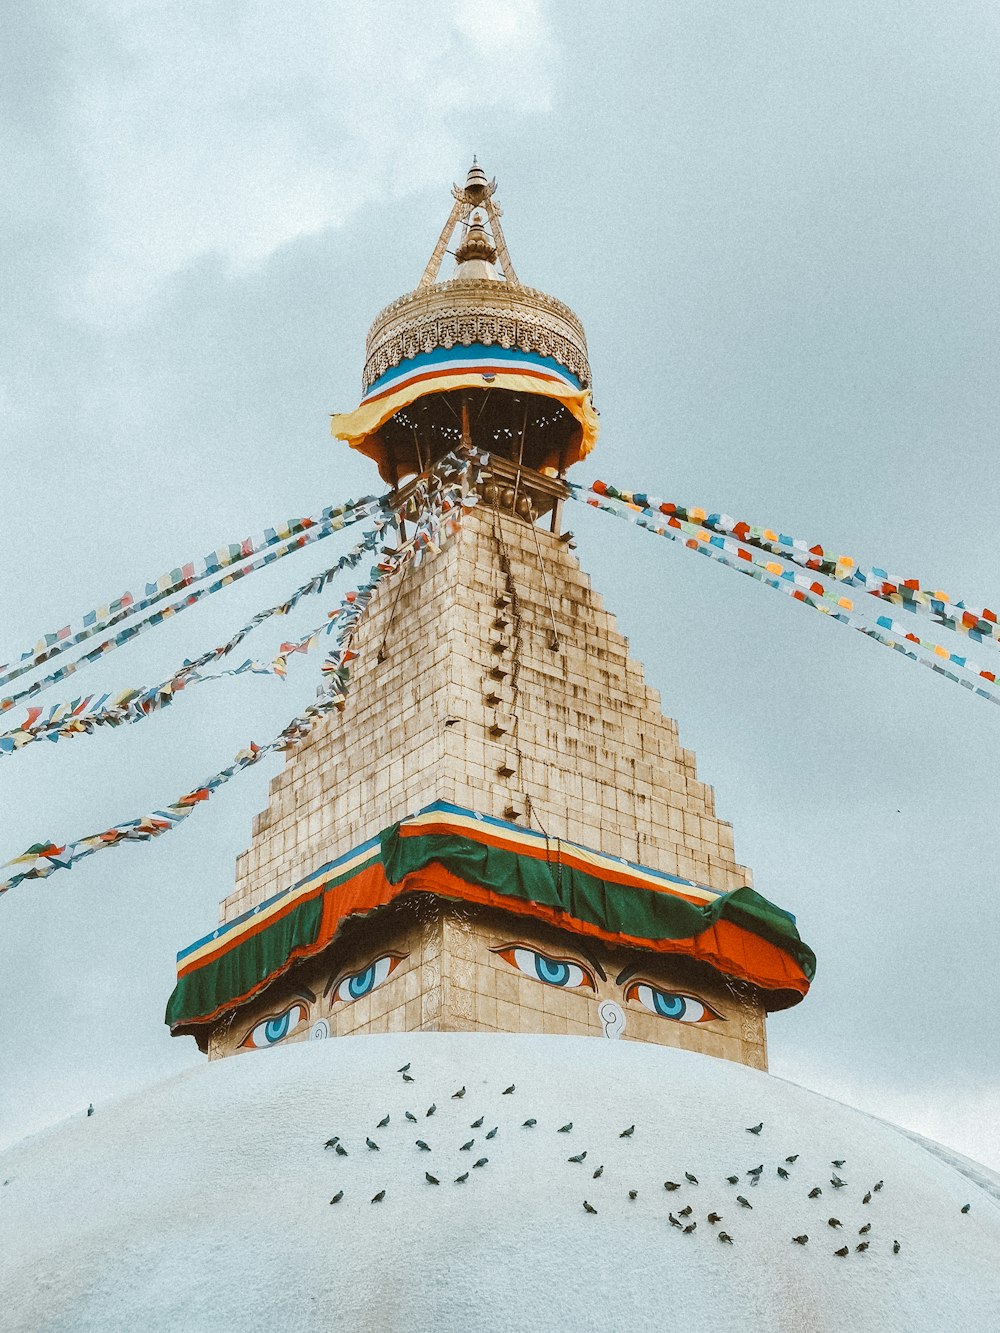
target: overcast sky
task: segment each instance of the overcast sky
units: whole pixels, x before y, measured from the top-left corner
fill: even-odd
[[[218,545],[379,486],[373,467],[328,437],[328,413],[356,405],[366,327],[378,308],[415,284],[474,151],[499,181],[507,238],[520,277],[569,301],[587,325],[603,437],[578,472],[767,524],[987,605],[998,605],[998,187],[1000,10],[992,0],[818,0],[659,0],[644,6],[558,0],[435,3],[202,0],[201,4],[42,1],[8,8],[2,74],[3,284],[0,388],[0,661],[98,604]],[[768,1024],[772,1072],[911,1127],[1000,1166],[997,944],[997,710],[800,605],[625,525],[574,508],[580,555],[680,728],[761,892],[794,911],[820,962],[811,997]],[[171,1040],[162,1022],[177,950],[212,928],[278,759],[236,781],[168,838],[99,855],[0,900],[0,1143],[199,1060],[191,1039]],[[149,722],[0,759],[0,861],[40,839],[70,840],[170,801],[220,768],[250,739],[267,740],[314,695],[317,665],[301,659],[282,682],[249,676],[192,691]],[[219,595],[43,697],[153,683],[324,567],[349,538],[303,552]],[[258,657],[322,620],[328,605],[312,600],[247,646]]]

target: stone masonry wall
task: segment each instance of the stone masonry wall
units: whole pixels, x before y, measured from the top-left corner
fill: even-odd
[[[726,890],[752,883],[750,872],[735,862],[731,826],[715,817],[713,790],[697,779],[694,754],[678,744],[676,723],[661,713],[660,702],[572,553],[552,535],[502,514],[501,528],[522,613],[516,710],[512,688],[513,626],[495,630],[496,598],[505,590],[492,511],[484,508],[467,515],[460,534],[443,551],[378,590],[357,639],[360,655],[345,712],[324,719],[272,782],[269,807],[255,818],[250,846],[237,860],[235,892],[222,903],[221,920],[231,919],[402,817],[439,798],[504,819],[511,807],[522,815],[529,794],[536,820],[548,833]],[[548,647],[553,618],[559,641],[558,652]],[[509,673],[499,682],[488,675],[496,666]],[[515,771],[505,778],[497,773],[503,764]],[[535,537],[546,569],[544,582]]]
[[[694,755],[678,743],[676,723],[661,713],[660,701],[570,550],[553,535],[482,506],[467,515],[460,533],[439,553],[379,588],[356,640],[359,654],[345,711],[325,718],[272,782],[268,808],[255,818],[250,846],[237,860],[236,889],[222,904],[221,920],[230,920],[386,827],[437,799],[525,824],[529,798],[533,828],[727,891],[753,881],[734,857],[731,826],[715,817],[713,790],[697,779]],[[494,951],[497,923],[447,911],[440,922],[412,925],[406,961],[381,989],[347,1007],[324,1006],[333,1035],[428,1029],[602,1034],[593,995],[563,991],[515,974]],[[759,1001],[728,989],[723,977],[701,975],[696,993],[725,1019],[701,1025],[670,1022],[626,1004],[626,1038],[676,1045],[766,1068],[764,1013]],[[222,1023],[211,1038],[211,1055],[234,1054],[250,1021],[274,1003],[266,995]]]

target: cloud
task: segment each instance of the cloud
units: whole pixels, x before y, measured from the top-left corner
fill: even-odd
[[[60,66],[59,88],[49,90],[69,142],[64,210],[87,216],[85,256],[66,295],[74,312],[113,313],[148,296],[163,277],[214,251],[238,268],[258,264],[290,240],[340,224],[374,200],[394,200],[453,175],[492,122],[546,111],[557,54],[541,0],[500,0],[486,9],[470,0],[434,5],[388,0],[380,4],[302,0],[288,5],[203,0],[198,4],[122,5],[120,0],[92,0],[91,5],[53,8],[47,30],[35,26],[32,40]]]

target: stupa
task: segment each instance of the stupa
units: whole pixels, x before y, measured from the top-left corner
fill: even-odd
[[[178,1077],[59,1126],[0,1155],[0,1298],[8,1330],[482,1330],[659,1329],[911,1333],[1000,1328],[1000,1177],[955,1153],[767,1074],[766,1015],[806,996],[816,963],[791,914],[755,891],[690,753],[578,563],[563,519],[567,471],[593,449],[598,431],[584,327],[567,305],[520,282],[509,257],[493,183],[474,162],[417,287],[377,315],[368,337],[360,406],[332,420],[337,439],[371,458],[392,490],[402,547],[415,539],[429,487],[444,474],[462,496],[449,539],[377,587],[351,646],[349,693],[290,755],[254,828],[217,926],[181,952],[166,1019],[175,1035],[192,1035],[209,1059]],[[452,244],[454,273],[439,277]]]
[[[444,550],[377,591],[358,637],[349,700],[298,749],[274,784],[217,929],[182,953],[168,1017],[174,1033],[193,1033],[212,1058],[307,1037],[419,1030],[608,1035],[678,1046],[766,1068],[765,1013],[803,998],[815,965],[790,916],[753,891],[708,787],[575,557],[562,524],[566,471],[593,449],[598,427],[583,325],[562,301],[520,283],[509,258],[492,181],[473,163],[418,286],[377,314],[368,335],[360,407],[332,420],[335,435],[374,460],[405,514],[414,479],[456,451],[477,455],[476,504]],[[457,231],[454,274],[439,282],[441,259]]]

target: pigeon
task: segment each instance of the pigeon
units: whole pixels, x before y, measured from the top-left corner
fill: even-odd
[[[679,1229],[683,1229],[683,1227],[679,1220],[674,1216],[672,1212],[668,1212],[668,1218],[670,1225]]]
[[[338,1146],[339,1140],[339,1136],[335,1136],[330,1139],[326,1141],[324,1145],[324,1149]]]
[[[893,1245],[893,1253],[898,1254],[901,1248],[900,1244],[898,1240],[894,1240]]]
[[[452,1095],[452,1099],[460,1099],[464,1097],[466,1093],[466,1089],[464,1085],[463,1087],[454,1093]]]
[[[777,1167],[777,1174],[781,1179],[788,1180],[790,1177],[790,1173],[782,1167]]]
[[[847,1182],[843,1180],[834,1172],[830,1182],[833,1187],[838,1189],[846,1186]]]
[[[338,1143],[335,1146],[335,1151],[336,1155],[341,1156],[347,1156],[348,1154],[347,1150],[343,1146],[342,1144]]]
[[[688,1172],[685,1172],[685,1178],[689,1183],[697,1185],[699,1182],[696,1176]]]
[[[794,1164],[798,1157],[798,1154],[794,1154],[785,1158],[785,1162],[789,1164]]]
[[[693,1208],[690,1204],[683,1209],[678,1210],[678,1215],[681,1217],[689,1217],[693,1211]]]
[[[331,1198],[330,1203],[331,1205],[339,1203],[342,1199],[344,1194],[344,1190],[340,1190]]]
[[[873,1187],[873,1192],[877,1192],[881,1191],[884,1185],[884,1181],[880,1179]]]
[[[746,1174],[752,1177],[759,1177],[763,1170],[763,1163],[756,1167],[748,1170]]]
[[[800,1235],[792,1238],[792,1242],[803,1246],[808,1242],[808,1235],[804,1233]]]
[[[862,1199],[862,1203],[866,1205],[871,1202],[872,1195],[870,1191],[867,1191]]]
[[[431,1151],[430,1147],[424,1140],[418,1140],[414,1142],[418,1148],[423,1151]]]
[[[407,1073],[403,1073],[402,1077],[404,1082],[411,1083],[415,1081],[413,1077]]]
[[[866,1235],[871,1229],[871,1223],[867,1223],[859,1229],[858,1235]]]
[[[564,1126],[560,1127],[560,1128],[557,1132],[563,1133],[567,1133],[571,1131],[573,1127],[573,1122],[567,1122]]]
[[[960,1210],[962,1214],[968,1214],[971,1210],[971,1203],[967,1203]]]
[[[846,1159],[840,1159],[831,1161],[831,1165],[839,1170],[839,1169],[843,1168],[846,1163]]]
[[[849,1253],[849,1246],[844,1246],[839,1249],[833,1252],[838,1257],[846,1257]]]
[[[485,1117],[482,1115],[479,1119],[471,1124],[470,1127],[476,1129],[482,1127]]]
[[[681,1188],[680,1184],[672,1181],[664,1181],[664,1188],[669,1192],[675,1191]]]
[[[857,1244],[855,1248],[856,1252],[861,1253],[865,1252],[869,1246],[869,1241],[864,1241],[858,1244]]]
[[[377,1125],[378,1128],[383,1128],[387,1126],[390,1122],[390,1116],[387,1114]]]
[[[588,1201],[584,1200],[583,1203],[583,1208],[587,1213],[596,1215],[597,1211]]]
[[[425,1178],[427,1182],[434,1185],[438,1185],[440,1183],[438,1178],[435,1177],[428,1172],[425,1172]]]
[[[469,1176],[469,1172],[466,1172],[456,1178],[454,1183],[464,1183],[468,1180]]]
[[[386,1191],[384,1189],[380,1191],[372,1198],[371,1203],[376,1203],[380,1202],[384,1199]]]
[[[380,1151],[379,1145],[370,1138],[366,1137],[366,1144],[369,1149],[376,1151]]]
[[[436,1104],[432,1103],[424,1115],[429,1118],[431,1116],[436,1112]]]
[[[515,1086],[516,1085],[512,1084],[505,1089],[502,1095],[508,1095],[512,1094],[515,1090]]]
[[[87,1111],[87,1118],[91,1117],[95,1113],[95,1109],[93,1104],[89,1104]]]
[[[602,1176],[604,1168],[602,1164],[595,1170],[593,1174],[593,1178],[596,1179]]]
[[[626,1138],[630,1137],[634,1134],[635,1126],[634,1124],[628,1128],[620,1133],[619,1136],[621,1138]]]
[[[828,1218],[828,1225],[834,1229],[838,1228],[842,1226],[840,1220],[834,1217]]]
[[[823,1193],[820,1187],[815,1187],[808,1193],[808,1198],[812,1199],[818,1197]]]
[[[567,1160],[574,1163],[582,1163],[587,1155],[587,1151],[585,1150],[579,1154],[572,1156]]]
[[[474,1162],[474,1169],[479,1168],[487,1164],[489,1159],[487,1157],[483,1157]]]
[[[747,1127],[746,1132],[757,1135],[761,1133],[763,1126],[763,1121],[752,1127]]]
[[[637,1197],[638,1191],[633,1189],[628,1191],[629,1196],[630,1200],[634,1201]]]
[[[722,1220],[722,1216],[712,1211],[707,1217],[708,1222],[713,1226]]]
[[[397,1072],[401,1074],[406,1074],[409,1070],[411,1066],[411,1062],[408,1062],[398,1069]]]
[[[743,1207],[752,1210],[752,1206],[746,1198],[739,1194],[736,1198],[738,1203]]]
[[[731,1185],[735,1185],[739,1183],[739,1176],[727,1176],[727,1182]]]
[[[495,1138],[498,1132],[498,1127],[495,1127],[490,1131],[485,1136],[487,1140],[491,1140]]]
[[[717,1234],[717,1238],[720,1242],[732,1245],[733,1243],[731,1236],[726,1231],[721,1231]]]
[[[471,1149],[475,1143],[475,1139],[472,1139],[463,1144],[460,1149],[462,1151],[467,1151]]]
[[[522,1127],[533,1127],[537,1124],[537,1120],[533,1118],[530,1118],[524,1122]]]
[[[417,1117],[409,1111],[405,1111],[405,1117],[409,1122],[417,1123]]]
[[[682,1230],[682,1234],[691,1234],[695,1230],[697,1226],[697,1222],[692,1222],[686,1226]]]

